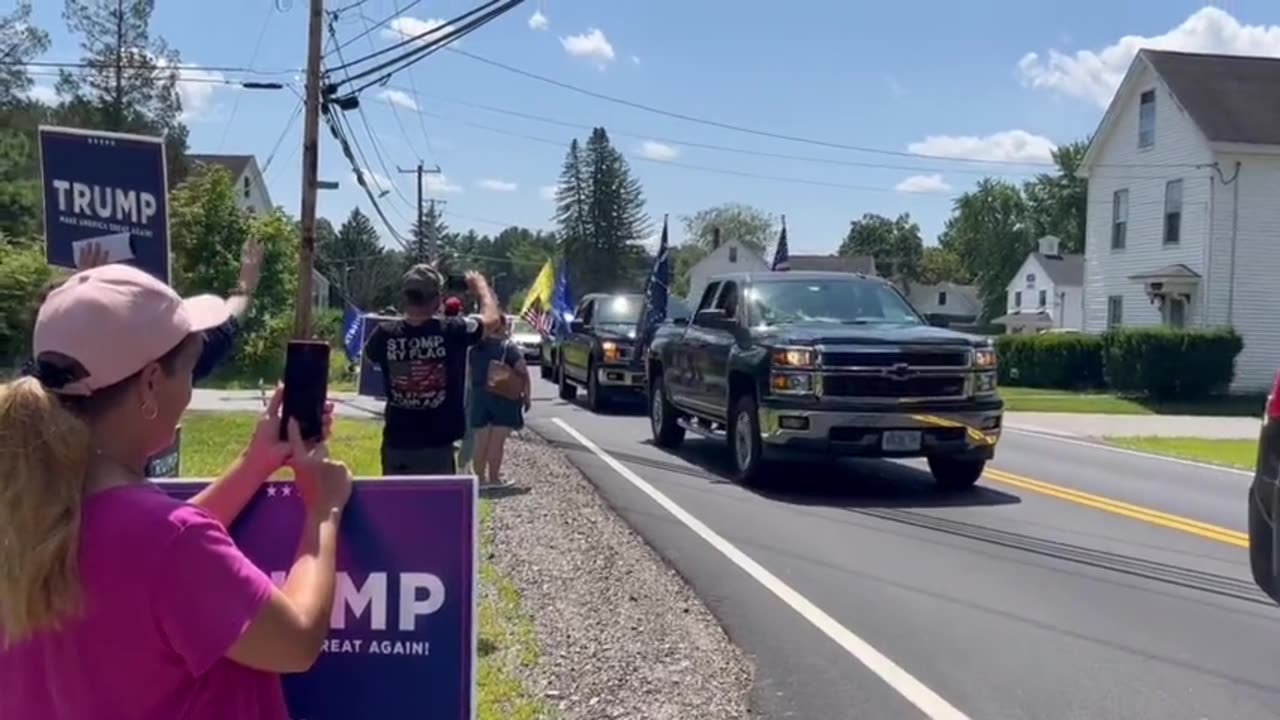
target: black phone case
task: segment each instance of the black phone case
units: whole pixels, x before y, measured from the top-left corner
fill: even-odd
[[[328,344],[305,342],[296,345],[307,346],[322,346],[324,350],[316,349],[311,352],[322,352],[323,362],[316,360],[316,370],[303,380],[297,377],[301,370],[291,366],[290,360],[294,355],[292,349],[286,359],[285,380],[279,435],[282,441],[288,441],[288,422],[291,418],[297,420],[303,441],[312,442],[323,438],[323,410],[327,395],[329,352]],[[290,343],[291,348],[296,347],[294,343]]]

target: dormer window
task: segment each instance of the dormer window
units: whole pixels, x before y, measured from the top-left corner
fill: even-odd
[[[243,178],[243,195],[247,200],[250,196],[251,192],[251,182],[249,177],[246,174]]]
[[[1149,90],[1142,93],[1140,97],[1138,143],[1139,148],[1147,148],[1153,146],[1155,141],[1156,101],[1154,90]]]
[[[738,258],[738,248],[735,246],[730,246],[729,251],[729,263],[736,263]]]

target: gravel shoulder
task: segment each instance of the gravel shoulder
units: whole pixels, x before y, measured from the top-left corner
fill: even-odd
[[[747,717],[752,674],[749,662],[685,582],[606,505],[586,478],[542,438],[526,429],[508,442],[503,475],[516,481],[520,490],[495,498],[488,525],[488,560],[520,590],[522,612],[531,619],[539,650],[539,662],[523,669],[528,687],[556,709],[556,716],[565,719],[643,718],[647,720],[727,720]]]

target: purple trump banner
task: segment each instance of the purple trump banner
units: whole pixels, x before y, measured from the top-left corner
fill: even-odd
[[[442,477],[359,478],[343,515],[337,561],[338,574],[329,636],[318,662],[306,673],[283,676],[284,691],[293,720],[345,720],[397,718],[468,720],[474,717],[474,678],[476,643],[477,507],[475,477]],[[280,586],[292,566],[304,516],[303,506],[291,481],[267,482],[230,528],[239,548]],[[159,485],[176,497],[189,498],[205,485],[205,480],[159,481]]]

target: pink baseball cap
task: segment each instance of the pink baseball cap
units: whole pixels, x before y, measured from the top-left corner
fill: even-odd
[[[86,395],[129,378],[176,347],[189,335],[219,326],[231,317],[225,299],[212,295],[204,295],[183,299],[170,287],[146,272],[125,264],[114,263],[78,272],[51,291],[39,309],[33,335],[33,354],[37,361],[52,354],[64,356],[77,362],[84,369],[69,382],[53,390],[61,394]]]

